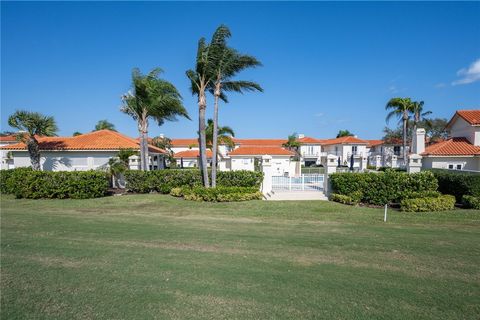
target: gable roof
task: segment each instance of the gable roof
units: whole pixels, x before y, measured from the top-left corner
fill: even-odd
[[[229,156],[248,155],[256,155],[260,156],[265,155],[278,155],[293,156],[294,154],[295,153],[284,148],[279,147],[263,146],[247,146],[245,147],[240,147],[234,150],[229,153]]]
[[[193,138],[189,138],[183,139],[172,139],[171,143],[173,147],[183,147],[198,146],[198,139]]]
[[[382,140],[366,140],[368,144],[367,143],[367,147],[372,147],[384,144],[385,142]]]
[[[131,149],[137,150],[140,149],[138,141],[115,131],[107,130],[101,130],[72,137],[39,137],[38,140],[40,150],[108,150]],[[22,142],[9,145],[0,148],[4,150],[27,150],[26,145]],[[150,145],[149,146],[149,151],[155,153],[166,153],[163,149]]]
[[[6,136],[0,136],[0,142],[15,142],[17,141],[16,136],[17,135],[8,135]]]
[[[300,138],[296,140],[302,144],[322,144],[325,140],[313,138],[311,137],[302,137],[304,138]]]
[[[475,146],[469,142],[466,138],[462,137],[458,137],[454,138],[451,138],[447,140],[428,146],[422,154],[422,155],[443,156],[461,155],[465,156],[472,155],[480,155],[480,146]]]
[[[476,126],[480,125],[480,109],[475,109],[477,110],[457,110],[453,117],[451,119],[446,126],[448,128],[452,125],[455,120],[459,117],[463,119],[468,123],[471,125]]]
[[[326,145],[345,144],[367,144],[369,143],[365,140],[359,139],[353,136],[347,136],[343,137],[332,139],[325,140],[323,144]]]
[[[176,158],[197,158],[201,155],[199,155],[199,150],[197,149],[193,150],[187,150],[175,153],[173,157]],[[207,149],[207,158],[212,158],[212,151]]]
[[[239,145],[242,146],[264,146],[277,147],[281,147],[283,143],[287,142],[287,139],[241,139],[233,138],[234,143]]]

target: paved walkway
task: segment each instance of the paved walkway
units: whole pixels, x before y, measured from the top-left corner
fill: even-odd
[[[276,191],[278,192],[273,192],[266,196],[266,200],[321,200],[327,200],[329,199],[325,196],[323,192],[315,191]]]

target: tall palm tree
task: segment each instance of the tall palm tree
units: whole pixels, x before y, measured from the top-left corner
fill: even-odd
[[[8,124],[12,127],[25,132],[26,133],[19,133],[18,138],[26,144],[30,156],[31,164],[33,170],[40,170],[40,154],[37,136],[55,136],[58,129],[55,121],[52,116],[46,116],[36,112],[31,112],[22,110],[18,110],[8,118]]]
[[[132,72],[132,91],[122,96],[123,105],[121,111],[131,116],[137,123],[140,136],[140,147],[141,169],[149,171],[148,142],[148,133],[149,119],[155,120],[160,127],[165,121],[177,121],[177,116],[181,116],[190,119],[187,112],[182,103],[182,97],[174,85],[167,81],[159,78],[159,74],[163,71],[159,68],[155,68],[146,75],[142,74],[139,69],[135,68]]]
[[[387,110],[391,110],[387,115],[386,119],[387,123],[393,117],[398,117],[403,124],[403,156],[404,162],[406,165],[407,157],[406,147],[407,145],[407,133],[408,123],[410,115],[413,111],[413,103],[410,98],[404,98],[396,97],[398,98],[393,98],[388,101],[385,108]]]
[[[105,130],[105,129],[109,130],[116,131],[115,126],[113,123],[111,123],[105,119],[103,120],[99,120],[95,126],[95,130],[93,131]]]
[[[206,91],[211,87],[215,77],[215,65],[219,60],[219,54],[217,49],[221,47],[220,43],[225,43],[225,39],[229,36],[230,32],[224,25],[217,28],[212,37],[211,43],[215,43],[216,45],[212,46],[207,43],[205,38],[201,38],[198,43],[195,69],[191,69],[186,71],[187,76],[191,82],[191,91],[193,95],[197,95],[198,99],[199,117],[199,141],[200,163],[200,168],[204,187],[210,187],[207,168],[206,141],[206,135],[205,131],[206,127],[205,120],[205,116],[207,104],[206,99]]]
[[[224,91],[231,91],[241,93],[248,91],[256,91],[264,92],[259,84],[251,81],[236,80],[232,79],[240,72],[245,69],[260,66],[262,65],[255,57],[248,55],[241,54],[234,49],[226,46],[226,40],[231,34],[227,26],[220,26],[227,31],[224,38],[219,39],[219,41],[212,41],[211,46],[213,54],[217,60],[214,71],[215,74],[214,79],[209,89],[214,96],[213,140],[212,157],[212,187],[216,187],[216,168],[217,154],[218,117],[218,108],[219,100],[228,101]]]
[[[424,105],[424,101],[414,101],[412,104],[413,125],[413,133],[415,133],[417,129],[417,126],[420,121],[425,120],[424,117],[433,113],[430,111],[424,111],[423,109]],[[428,124],[428,119],[426,123]]]
[[[301,143],[298,141],[296,133],[291,133],[293,134],[289,135],[286,142],[282,144],[282,146],[295,153],[295,160],[298,160],[300,156],[300,151]]]

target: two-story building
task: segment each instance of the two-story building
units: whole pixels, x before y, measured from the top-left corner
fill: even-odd
[[[449,138],[444,141],[430,145],[423,150],[416,150],[422,157],[422,169],[437,168],[459,170],[467,170],[480,171],[480,110],[458,110],[451,119],[446,127],[449,132]]]

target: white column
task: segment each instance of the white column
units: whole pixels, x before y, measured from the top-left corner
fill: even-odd
[[[129,157],[129,169],[134,170],[140,170],[140,157],[136,155],[133,155]]]
[[[413,140],[412,151],[413,154],[418,154],[418,155],[424,152],[425,150],[425,129],[421,128],[418,128],[414,134]]]
[[[376,155],[375,158],[375,166],[377,170],[382,166],[381,164],[382,160],[381,162],[382,156],[380,155]]]
[[[272,157],[267,155],[263,155],[265,156],[262,156],[262,171],[264,175],[262,186],[262,193],[264,194],[268,193],[272,191],[272,177],[273,175],[271,163]]]
[[[392,155],[391,158],[391,167],[393,168],[397,168],[397,157],[396,155]]]
[[[360,169],[362,170],[366,170],[367,168],[368,160],[367,156],[363,155],[362,156],[361,161],[361,165]]]
[[[407,172],[410,173],[416,173],[421,171],[422,165],[422,156],[421,156],[417,154],[410,154],[408,158]]]

